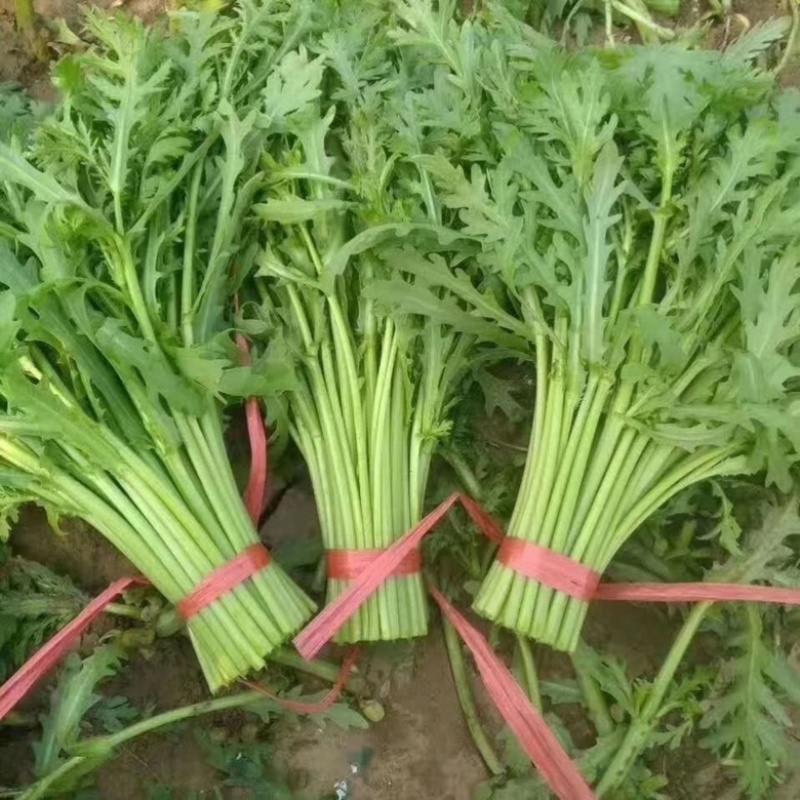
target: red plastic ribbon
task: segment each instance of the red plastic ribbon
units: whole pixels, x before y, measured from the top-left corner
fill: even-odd
[[[460,493],[453,493],[415,527],[374,558],[369,569],[361,572],[341,594],[321,611],[293,640],[297,650],[307,659],[312,660],[325,645],[357,610],[385,581],[413,550],[417,549],[421,541],[445,516],[455,503],[461,503],[478,527],[491,539],[499,544],[502,530],[472,499]]]
[[[251,449],[251,466],[247,485],[242,498],[249,515],[257,530],[266,506],[266,489],[268,468],[267,455],[267,438],[262,413],[258,401],[254,398],[248,398],[245,403],[245,411]]]
[[[563,749],[555,736],[483,636],[462,617],[436,589],[432,588],[432,593],[475,657],[482,679],[491,698],[526,752],[547,783],[561,800],[594,800],[594,795],[578,769]],[[385,580],[409,553],[417,549],[423,537],[438,524],[456,503],[461,503],[481,531],[498,545],[503,541],[502,527],[467,495],[457,493],[450,496],[419,523],[373,560],[368,568],[351,581],[351,585],[321,612],[294,640],[296,648],[307,659],[313,658],[347,620]]]
[[[234,558],[218,567],[206,576],[190,594],[178,603],[176,607],[181,617],[187,620],[217,600],[221,596],[235,588],[271,563],[271,556],[263,544],[257,543],[250,546]]]
[[[620,600],[645,602],[746,601],[800,605],[800,589],[720,583],[642,584],[599,584],[596,573],[576,560],[522,540],[506,539],[499,524],[472,499],[462,494],[452,494],[416,526],[370,562],[369,567],[351,581],[350,586],[321,612],[294,640],[296,648],[307,659],[313,658],[365,601],[413,550],[417,550],[423,537],[434,528],[457,502],[461,503],[483,534],[501,547],[500,557],[510,567],[579,599]],[[431,588],[432,594],[473,654],[487,691],[534,765],[560,800],[593,800],[594,794],[549,728],[479,631],[469,624],[436,589]]]
[[[455,492],[419,523],[371,561],[368,569],[353,578],[350,586],[331,603],[295,637],[294,644],[304,658],[313,658],[410,553],[418,548],[421,541],[444,517],[456,503],[461,503],[481,531],[493,542],[501,545],[501,551],[512,567],[537,580],[585,600],[630,601],[640,602],[749,601],[793,605],[800,605],[800,589],[710,582],[665,584],[597,584],[594,571],[577,561],[534,544],[515,539],[506,540],[498,523],[470,498]],[[593,582],[596,586],[590,595],[588,590]]]
[[[206,577],[191,594],[178,603],[177,609],[182,619],[188,619],[223,595],[248,579],[254,574],[269,565],[271,559],[269,553],[262,544],[256,542],[232,560],[222,565]],[[250,453],[250,468],[247,485],[242,498],[254,527],[258,526],[266,505],[266,492],[268,469],[268,446],[265,426],[258,399],[249,397],[245,402],[245,407]],[[235,339],[245,365],[251,364],[249,345],[243,334],[237,331]],[[235,310],[239,309],[238,293],[235,298]]]
[[[257,684],[244,680],[240,682],[253,691],[260,693],[279,704],[283,708],[297,714],[310,715],[322,713],[332,706],[339,698],[347,680],[358,658],[358,648],[352,647],[343,663],[336,681],[326,695],[316,703],[306,703],[284,698]]]
[[[372,549],[368,550],[331,550],[326,552],[327,577],[334,579],[347,580],[354,579],[365,570],[371,568],[376,559],[384,551],[380,549]],[[407,576],[419,573],[422,568],[421,554],[418,548],[409,552],[401,561],[388,577],[393,578]]]
[[[545,781],[562,800],[595,800],[595,794],[562,747],[557,738],[541,715],[534,707],[509,670],[493,650],[483,635],[463,617],[435,587],[431,586],[430,591],[445,616],[456,629],[473,656],[487,692],[502,716]]]
[[[715,582],[658,584],[654,583],[618,584],[604,583],[599,585],[592,600],[664,603],[687,602],[752,602],[787,605],[800,605],[800,590],[781,587]]]
[[[140,577],[126,577],[116,581],[93,600],[70,622],[47,642],[0,687],[0,719],[4,718],[28,693],[38,681],[48,673],[58,662],[78,644],[82,635],[88,628],[116,598],[130,587],[136,585],[146,585],[149,581]]]
[[[588,601],[594,597],[600,580],[600,575],[590,568],[567,556],[518,538],[506,537],[501,544],[497,557],[501,563],[510,569],[579,600]]]
[[[266,506],[266,492],[268,468],[268,453],[266,429],[259,402],[256,398],[248,398],[245,402],[245,409],[250,449],[250,470],[247,485],[243,494],[243,501],[254,524],[257,528]],[[248,343],[243,334],[236,332],[236,343],[242,355],[242,360],[245,365],[251,365],[251,360]],[[238,312],[239,302],[237,294],[235,301],[235,307]]]

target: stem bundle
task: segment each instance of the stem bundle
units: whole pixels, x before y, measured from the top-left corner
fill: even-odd
[[[556,365],[551,378],[538,376],[547,389],[545,404],[537,406],[528,460],[507,535],[525,540],[564,554],[602,574],[619,548],[648,517],[685,487],[716,475],[735,473],[745,468],[739,443],[701,449],[693,454],[658,442],[624,423],[630,392],[624,385],[612,396],[610,382],[590,377],[579,402],[568,396]],[[575,651],[589,604],[527,578],[495,560],[476,599],[475,607],[481,614],[505,626],[561,650]]]
[[[349,322],[347,298],[360,291],[360,280],[368,284],[373,267],[368,262],[354,266],[326,292],[291,283],[286,279],[322,262],[310,236],[303,235],[308,261],[295,264],[290,268],[266,267],[283,281],[265,281],[260,288],[265,305],[285,308],[294,330],[299,332],[296,387],[288,394],[288,428],[304,456],[311,477],[326,551],[353,552],[384,550],[422,518],[424,497],[435,441],[435,432],[453,374],[460,367],[465,342],[433,325],[421,336],[420,352],[408,349],[403,332],[393,320],[378,314],[373,303],[364,301],[359,322]],[[428,611],[421,573],[392,576],[348,621],[337,636],[340,642],[410,638],[427,632]],[[330,572],[327,597],[332,600],[348,586],[349,579]]]
[[[4,334],[0,346],[0,469],[3,483],[2,512],[11,516],[19,502],[36,501],[53,514],[79,515],[106,536],[173,604],[188,598],[211,573],[260,541],[235,484],[223,437],[223,398],[249,396],[274,374],[264,364],[241,367],[231,331],[235,282],[251,267],[241,223],[259,176],[255,144],[269,140],[271,128],[254,126],[263,91],[283,48],[304,26],[303,9],[282,3],[244,3],[230,16],[184,15],[171,34],[131,21],[90,13],[87,23],[97,45],[69,63],[62,103],[27,139],[0,143],[0,301]],[[215,690],[264,665],[264,659],[308,619],[314,605],[273,562],[189,617],[188,630],[210,688]]]

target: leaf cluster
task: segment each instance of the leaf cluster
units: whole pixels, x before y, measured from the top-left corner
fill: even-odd
[[[4,559],[0,558],[0,683],[10,676],[36,648],[77,614],[86,605],[87,597],[69,579],[56,574],[40,564],[17,557]]]
[[[719,53],[683,50],[670,46],[572,54],[523,40],[518,31],[491,28],[496,40],[490,44],[478,24],[451,32],[424,3],[409,3],[412,32],[399,38],[440,56],[451,86],[462,87],[461,103],[486,120],[479,140],[459,165],[452,153],[424,155],[423,162],[446,207],[455,210],[458,230],[480,242],[479,271],[471,281],[432,269],[420,270],[424,281],[469,301],[473,312],[516,335],[549,339],[574,384],[581,386],[587,371],[600,370],[630,384],[639,397],[628,412],[629,422],[661,441],[689,449],[737,436],[749,440],[753,467],[767,466],[769,477],[786,487],[795,444],[792,349],[796,336],[796,243],[791,225],[796,208],[795,143],[799,108],[796,93],[772,94],[768,78],[749,66],[750,51]],[[511,318],[476,295],[500,279],[515,309]],[[473,59],[452,65],[444,54],[465,45]],[[433,25],[448,32],[444,40],[428,34]],[[396,305],[410,307],[397,290]]]

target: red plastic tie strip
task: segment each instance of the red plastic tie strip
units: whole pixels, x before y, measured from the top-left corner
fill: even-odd
[[[234,558],[218,567],[205,577],[191,593],[177,604],[178,613],[183,619],[187,620],[248,579],[271,563],[271,556],[263,544],[257,543],[250,546]]]
[[[385,581],[413,550],[417,549],[422,538],[437,525],[459,499],[460,494],[453,494],[430,513],[415,527],[374,558],[369,569],[362,572],[352,580],[350,586],[320,612],[293,640],[298,652],[308,660],[313,659],[325,645],[357,610]]]
[[[501,544],[497,557],[503,565],[527,577],[582,601],[590,601],[595,595],[601,576],[590,568],[567,556],[518,538],[506,537]]]
[[[306,703],[282,697],[257,684],[244,680],[240,682],[253,691],[257,692],[274,701],[283,708],[297,714],[310,715],[322,713],[331,707],[339,698],[358,657],[358,648],[352,647],[343,663],[336,681],[332,687],[318,703]]]
[[[82,635],[89,627],[118,596],[132,586],[149,584],[145,578],[133,576],[117,580],[93,600],[70,622],[50,639],[0,687],[0,721],[4,718],[61,659],[77,645]]]
[[[268,453],[266,429],[259,402],[256,398],[248,398],[245,402],[245,409],[251,458],[248,482],[242,498],[254,526],[258,527],[262,515],[266,506],[266,492],[268,468]],[[242,355],[242,360],[245,365],[251,365],[251,360],[248,343],[243,334],[236,332],[236,343]],[[238,294],[235,299],[235,309],[239,309]]]
[[[468,622],[436,588],[431,586],[430,591],[445,616],[456,629],[473,656],[488,694],[524,750],[551,789],[563,800],[595,800],[595,794],[562,747],[559,741],[542,716],[531,703],[507,667],[492,649],[482,634]]]
[[[356,611],[385,581],[412,552],[417,550],[421,541],[446,515],[456,503],[460,503],[478,527],[491,541],[500,544],[504,538],[501,526],[470,497],[461,493],[453,493],[413,528],[384,550],[370,562],[369,569],[363,571],[353,578],[350,586],[320,612],[293,640],[298,652],[308,660],[313,659],[325,645],[341,628]]]
[[[326,557],[327,573],[329,578],[343,580],[351,580],[357,578],[359,574],[372,567],[376,559],[384,551],[380,549],[372,549],[368,550],[327,550]],[[422,560],[420,550],[417,548],[410,551],[401,561],[388,577],[393,578],[418,574],[422,568]]]
[[[781,587],[716,582],[704,582],[660,584],[656,583],[615,584],[609,583],[599,584],[592,600],[665,603],[686,602],[752,602],[787,605],[800,605],[800,590]]]
[[[266,506],[266,492],[268,465],[267,458],[267,436],[261,409],[258,402],[255,398],[248,398],[245,403],[245,411],[251,451],[251,466],[247,484],[242,498],[249,515],[255,527],[258,528],[261,518]]]

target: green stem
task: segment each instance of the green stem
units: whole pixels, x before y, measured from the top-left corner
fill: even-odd
[[[441,454],[442,458],[447,462],[456,474],[459,481],[471,497],[476,498],[482,495],[480,482],[472,469],[463,457],[452,451],[448,451]]]
[[[33,4],[33,0],[14,0],[14,5],[17,29],[23,34],[34,55],[38,60],[43,61],[47,59],[47,50],[46,45],[39,33],[37,26],[36,15]]]
[[[51,796],[50,787],[57,787],[61,780],[67,778],[74,773],[82,774],[89,765],[86,758],[81,756],[71,757],[56,769],[20,793],[15,792],[10,795],[1,794],[0,796],[10,796],[18,800],[39,800],[46,797]]]
[[[94,753],[106,752],[118,747],[124,743],[140,736],[184,720],[236,708],[271,702],[265,695],[257,691],[248,691],[220,698],[203,701],[159,714],[129,726],[118,732],[105,736],[92,738],[79,742],[70,751],[77,755],[90,756]]]
[[[800,3],[796,0],[788,0],[792,21],[791,27],[783,53],[779,62],[772,73],[777,76],[784,70],[794,54],[796,44],[800,27]]]
[[[141,288],[133,259],[126,239],[121,236],[115,241],[117,253],[121,262],[121,272],[124,282],[124,287],[127,291],[136,320],[145,338],[152,344],[156,346],[156,338],[155,333]],[[152,354],[154,358],[162,358],[160,348],[157,353]]]
[[[132,606],[115,603],[110,603],[104,608],[104,613],[111,614],[117,616],[129,618],[138,620],[142,620],[142,614],[140,610]]]
[[[224,434],[214,401],[211,401],[209,411],[198,420],[204,443],[214,468],[214,477],[219,482],[222,494],[227,497],[232,514],[225,521],[225,525],[231,529],[228,534],[229,540],[233,541],[236,548],[250,545],[256,535],[255,527],[242,500],[240,491],[237,485],[225,444]]]
[[[530,641],[525,637],[516,633],[517,648],[522,662],[524,680],[527,693],[534,707],[541,712],[542,708],[542,702],[537,671]]]
[[[325,377],[324,367],[326,362],[330,370],[330,342],[326,340],[319,345],[320,355],[309,360],[307,370],[311,391],[310,399],[316,410],[322,436],[328,471],[335,494],[331,500],[343,529],[343,535],[349,537],[358,548],[362,539],[359,493],[354,466],[347,445],[347,436],[340,423],[342,413],[336,410],[337,401],[334,376]]]
[[[361,490],[359,494],[360,503],[361,525],[364,537],[368,540],[373,539],[372,522],[371,492],[365,491],[369,478],[368,444],[366,440],[364,405],[362,400],[361,387],[357,368],[351,329],[336,297],[331,295],[329,302],[334,343],[337,353],[337,364],[343,372],[340,388],[343,402],[346,398],[349,412],[348,418],[352,426],[351,433],[355,450],[358,480]]]
[[[613,9],[630,19],[638,25],[643,26],[657,35],[661,38],[669,41],[675,38],[676,33],[672,29],[663,27],[647,17],[618,0],[611,0],[610,4]]]
[[[181,277],[181,322],[184,346],[189,347],[193,344],[194,338],[193,320],[194,292],[194,262],[199,190],[203,172],[204,162],[200,161],[195,167],[190,186],[188,201],[185,240],[183,248],[184,256]]]
[[[628,510],[615,529],[615,535],[608,540],[596,563],[602,568],[635,530],[659,508],[679,491],[687,486],[706,478],[725,473],[727,464],[740,448],[736,443],[725,447],[702,450],[698,453],[682,460],[657,482],[655,486],[628,506]],[[744,472],[746,465],[742,463],[740,471]]]
[[[582,641],[571,658],[576,677],[590,718],[599,737],[611,734],[615,727],[603,695],[592,675],[586,660],[584,648]]]
[[[35,27],[36,17],[32,0],[15,0],[14,5],[15,10],[16,24],[19,31],[27,36],[35,32]]]
[[[596,387],[594,381],[590,381],[585,399],[582,403],[564,459],[569,467],[563,471],[561,489],[553,497],[563,498],[557,503],[551,503],[550,512],[554,527],[553,534],[545,544],[562,553],[569,543],[569,537],[575,512],[578,506],[581,488],[585,486],[584,478],[591,464],[592,447],[595,443],[596,433],[611,385],[606,381],[601,381]]]
[[[540,451],[544,449],[545,441],[546,405],[549,388],[550,377],[548,351],[549,353],[549,343],[545,335],[537,329],[535,340],[536,354],[536,381],[534,419],[531,431],[527,457],[524,469],[519,496],[523,501],[516,503],[509,525],[510,530],[525,529],[532,517],[535,492],[541,471],[537,468],[540,461]]]
[[[337,665],[317,659],[309,661],[302,657],[295,651],[283,648],[270,654],[269,661],[323,680],[332,684],[336,683],[339,679],[341,671],[341,667]],[[353,670],[348,677],[344,687],[353,694],[360,694],[366,688],[366,681]]]

